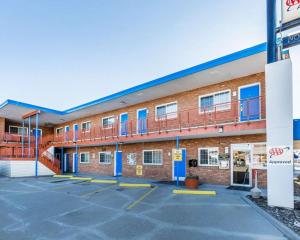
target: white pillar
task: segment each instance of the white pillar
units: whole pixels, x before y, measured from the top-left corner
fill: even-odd
[[[293,113],[292,64],[290,59],[289,59],[265,65],[266,67],[266,113],[267,133],[268,165],[267,169],[268,193],[268,205],[275,206],[294,208],[293,166]]]

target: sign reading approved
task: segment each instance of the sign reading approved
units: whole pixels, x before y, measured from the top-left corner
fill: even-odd
[[[300,0],[281,0],[282,2],[282,22],[285,23],[293,21],[299,18],[300,18]]]
[[[268,150],[268,164],[273,165],[291,165],[292,163],[293,155],[292,148],[289,146],[278,146],[274,147],[269,147]]]
[[[172,160],[175,161],[182,161],[182,149],[172,149]]]

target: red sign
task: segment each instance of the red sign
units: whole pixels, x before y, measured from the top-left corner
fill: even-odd
[[[284,150],[283,148],[272,148],[269,150],[269,154],[272,156],[278,156],[283,154]]]
[[[298,5],[296,4],[300,4],[300,0],[286,0],[286,5],[290,7],[293,6]]]

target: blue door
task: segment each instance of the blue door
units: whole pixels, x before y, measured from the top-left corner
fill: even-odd
[[[71,127],[67,126],[65,128],[65,141],[69,141],[69,134],[70,128]]]
[[[77,141],[78,139],[78,126],[79,125],[75,124],[73,126],[73,141]]]
[[[138,110],[138,121],[137,125],[138,133],[141,134],[146,133],[147,131],[147,109],[140,109],[142,110]]]
[[[120,135],[122,136],[126,136],[128,133],[128,114],[126,113],[124,113],[120,115]]]
[[[115,176],[121,176],[122,174],[122,152],[118,151],[120,152],[115,152]]]
[[[35,138],[37,132],[37,138],[39,143],[40,138],[42,135],[42,130],[40,129],[33,129],[33,135]]]
[[[259,84],[247,87],[242,87],[240,90],[240,121],[242,121],[255,120],[260,119],[260,88]]]
[[[181,181],[185,179],[186,175],[186,149],[182,149],[182,161],[174,161],[174,178],[172,179],[176,180],[177,178],[177,174],[178,172],[179,180],[181,180]]]
[[[63,171],[64,173],[69,172],[69,154],[67,153],[64,154],[64,158]]]

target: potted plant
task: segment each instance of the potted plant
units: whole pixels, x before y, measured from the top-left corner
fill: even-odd
[[[186,176],[185,180],[185,184],[186,188],[191,189],[197,189],[199,184],[199,177],[196,175],[191,174],[191,172],[189,169],[189,174],[190,175]]]

